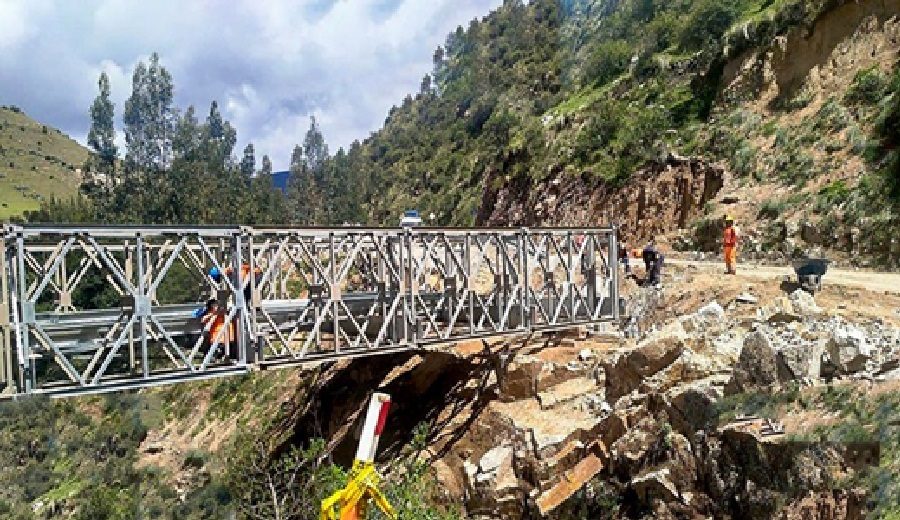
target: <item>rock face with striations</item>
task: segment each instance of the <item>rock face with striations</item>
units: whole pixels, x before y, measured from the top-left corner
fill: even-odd
[[[622,235],[627,241],[635,241],[685,227],[703,211],[703,205],[716,197],[725,182],[725,170],[700,158],[688,158],[671,155],[661,161],[650,164],[636,173],[620,188],[596,179],[586,181],[590,176],[581,177],[562,175],[535,182],[529,176],[519,177],[496,188],[498,184],[487,179],[478,216],[478,223],[533,226],[551,223],[555,225],[592,225],[604,219],[607,214],[616,214]]]

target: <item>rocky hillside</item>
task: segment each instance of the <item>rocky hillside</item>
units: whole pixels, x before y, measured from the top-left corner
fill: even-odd
[[[371,219],[388,223],[403,208],[416,207],[446,223],[537,224],[620,222],[631,240],[664,233],[675,249],[710,250],[724,213],[735,213],[748,237],[746,256],[789,257],[823,250],[858,263],[897,264],[900,248],[891,238],[898,208],[894,155],[899,81],[894,73],[900,44],[898,0],[779,0],[755,1],[551,0],[532,2],[507,2],[492,14],[452,33],[435,54],[435,71],[424,79],[421,91],[390,111],[384,128],[351,150],[368,190],[379,197],[365,197]]]
[[[367,388],[375,387],[398,396],[417,395],[415,401],[396,400],[386,454],[397,454],[409,443],[414,424],[428,423],[430,444],[421,456],[435,469],[447,502],[464,504],[467,518],[862,518],[868,513],[900,512],[900,489],[890,475],[897,473],[897,426],[891,419],[900,405],[896,383],[900,375],[900,320],[893,310],[900,302],[898,297],[833,286],[815,298],[800,290],[743,279],[723,281],[709,272],[677,267],[663,294],[630,288],[633,306],[648,298],[655,310],[639,315],[636,340],[608,332],[543,338],[493,345],[458,345],[450,351],[393,356],[387,363],[375,365],[360,359],[330,368],[316,390],[324,401],[299,406],[291,422],[296,440],[324,431],[338,460],[348,461]],[[850,294],[867,307],[850,310],[842,303]]]
[[[54,198],[66,198],[76,193],[81,180],[81,169],[88,156],[88,151],[72,139],[58,130],[36,122],[16,107],[0,106],[0,220],[22,215],[25,211],[38,209],[42,201]]]

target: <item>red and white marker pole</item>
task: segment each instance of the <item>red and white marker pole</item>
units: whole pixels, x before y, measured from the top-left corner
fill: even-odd
[[[391,402],[390,395],[382,393],[374,393],[370,401],[365,421],[360,439],[356,456],[357,461],[365,463],[373,463],[378,445],[379,439],[384,429],[387,416]]]

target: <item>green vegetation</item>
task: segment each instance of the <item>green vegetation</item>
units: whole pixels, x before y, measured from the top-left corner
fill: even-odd
[[[76,170],[81,168],[88,155],[87,151],[72,139],[55,129],[40,124],[29,117],[16,107],[0,106],[0,222],[12,216],[19,216],[28,210],[37,209],[42,202],[55,198],[68,198],[77,192],[80,179]]]
[[[40,397],[0,404],[0,517],[7,519],[56,518],[129,520],[133,518],[197,520],[227,518],[236,513],[236,518],[276,518],[271,499],[270,479],[280,497],[280,519],[318,519],[320,501],[346,482],[347,469],[331,463],[322,440],[311,440],[304,447],[286,444],[291,433],[286,410],[278,406],[283,393],[297,391],[288,371],[275,371],[215,381],[190,383],[134,394],[123,393],[55,401]],[[446,520],[462,518],[457,510],[434,506],[438,490],[428,464],[420,458],[428,431],[420,425],[410,446],[387,470],[384,490],[403,518]],[[144,455],[149,430],[162,430],[165,426],[215,423],[221,428],[236,419],[237,430],[219,450],[188,449],[168,465],[138,464]],[[182,472],[188,479],[183,500],[176,491],[173,472]],[[199,418],[200,401],[208,398],[208,406]],[[177,446],[165,444],[162,449],[169,453]]]
[[[849,484],[865,487],[869,492],[873,518],[887,518],[900,512],[900,483],[896,479],[900,466],[900,424],[896,419],[900,409],[900,394],[894,391],[887,391],[871,393],[862,392],[851,383],[805,389],[793,387],[777,393],[748,393],[731,396],[721,401],[718,406],[718,424],[722,425],[732,420],[737,413],[754,414],[775,419],[802,412],[813,413],[817,416],[834,418],[792,437],[797,440],[823,440],[842,443],[876,441],[880,443],[881,458],[877,467],[855,475]]]
[[[878,66],[874,66],[869,68],[859,71],[854,78],[853,82],[847,93],[845,94],[844,101],[851,105],[865,104],[870,105],[878,103],[888,92],[889,86],[889,82]]]
[[[510,0],[485,17],[453,31],[433,55],[434,70],[423,78],[419,91],[389,111],[382,129],[332,155],[315,120],[292,156],[292,181],[286,197],[271,189],[257,168],[252,145],[234,158],[235,129],[222,118],[214,101],[204,124],[198,121],[191,106],[183,111],[172,105],[173,80],[156,56],[135,68],[131,96],[123,111],[129,146],[119,164],[110,156],[113,113],[104,93],[109,88],[100,78],[100,95],[91,108],[93,157],[83,199],[45,205],[44,211],[28,215],[31,220],[91,220],[108,222],[326,224],[349,222],[393,225],[400,211],[413,207],[436,216],[436,224],[470,224],[486,215],[496,191],[510,185],[526,187],[560,175],[578,175],[587,182],[619,184],[648,162],[658,160],[670,150],[725,159],[746,182],[773,180],[799,187],[834,164],[818,159],[818,150],[831,155],[847,148],[873,156],[890,144],[868,140],[853,103],[882,106],[874,99],[889,89],[877,68],[861,72],[845,97],[831,99],[802,125],[779,125],[748,112],[713,112],[726,62],[744,50],[770,41],[793,26],[810,23],[832,4],[816,0],[626,0],[600,5],[593,1]],[[797,88],[775,103],[779,110],[797,110],[814,99],[807,88]],[[168,147],[154,148],[159,128],[171,129]],[[762,153],[759,139],[775,135],[775,153]],[[160,115],[140,113],[146,105],[163,106]]]

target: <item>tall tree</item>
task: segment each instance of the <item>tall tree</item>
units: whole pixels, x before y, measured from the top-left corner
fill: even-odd
[[[104,72],[99,75],[98,84],[99,93],[90,107],[91,125],[88,135],[88,144],[93,152],[89,157],[85,165],[86,178],[80,189],[92,203],[95,213],[94,219],[101,221],[110,208],[111,196],[117,182],[116,176],[116,163],[118,150],[115,144],[114,113],[114,106],[110,98],[110,89],[108,76]]]
[[[91,119],[91,125],[88,135],[88,144],[98,157],[99,163],[108,172],[112,171],[116,160],[118,151],[115,142],[114,115],[114,105],[110,98],[110,90],[109,79],[106,73],[102,72],[99,77],[98,83],[99,93],[92,104],[90,111]]]
[[[308,225],[319,224],[321,195],[312,173],[308,167],[309,161],[300,145],[295,145],[291,156],[290,175],[288,184],[287,195],[291,223],[299,225]]]
[[[236,132],[230,123],[223,118],[216,101],[212,101],[206,122],[204,136],[204,147],[207,158],[211,167],[219,168],[223,168],[231,162],[231,157],[236,141]]]
[[[310,116],[310,126],[305,136],[303,146],[304,165],[313,177],[317,185],[320,187],[324,184],[325,166],[329,158],[329,153],[327,144],[318,124],[314,116]]]
[[[175,159],[196,160],[200,153],[200,147],[202,136],[202,129],[195,114],[195,109],[192,104],[177,120],[173,136],[173,153]]]
[[[171,75],[160,63],[158,54],[152,53],[149,67],[142,62],[138,63],[132,76],[132,92],[125,104],[123,120],[124,119],[127,150],[126,159],[130,166],[148,172],[168,169],[171,162],[172,148],[172,136],[176,114],[173,104],[173,83]]]
[[[261,176],[268,175],[272,175],[272,163],[268,155],[263,155],[261,169],[260,174]]]
[[[242,175],[245,179],[249,179],[254,175],[256,166],[255,153],[254,147],[252,143],[248,143],[243,152],[243,156],[240,165],[240,170]]]

